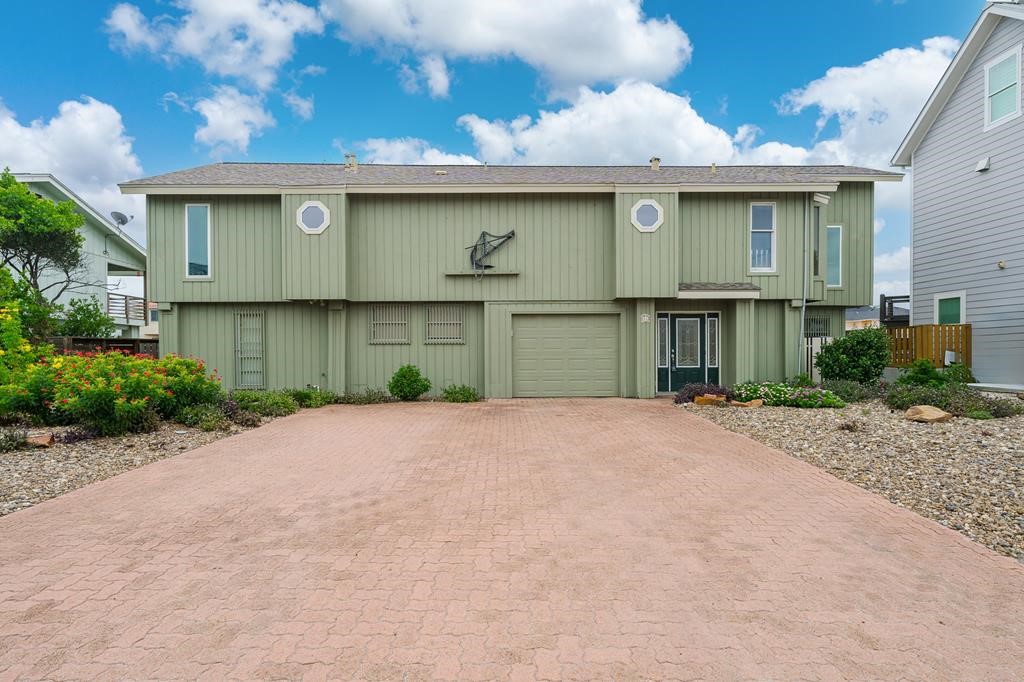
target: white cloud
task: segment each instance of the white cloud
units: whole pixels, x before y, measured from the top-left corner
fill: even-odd
[[[910,293],[910,284],[909,280],[891,280],[879,281],[875,280],[873,288],[873,301],[877,303],[881,294],[889,296],[906,295]]]
[[[450,82],[450,75],[445,60],[441,57],[437,55],[428,55],[421,60],[420,71],[426,82],[428,90],[433,98],[438,98],[447,97],[449,92]]]
[[[287,106],[292,110],[295,115],[303,120],[308,120],[312,119],[314,111],[314,100],[313,96],[305,97],[300,96],[294,91],[287,91],[282,96]]]
[[[886,224],[886,220],[883,218],[879,218],[875,217],[873,224],[873,234],[877,235],[883,230]]]
[[[673,20],[645,17],[639,0],[549,0],[541,7],[525,9],[520,0],[447,0],[440,6],[436,0],[321,0],[321,14],[341,25],[340,37],[352,43],[374,45],[386,51],[410,51],[419,56],[430,55],[451,59],[464,58],[471,59],[516,58],[534,67],[557,94],[572,92],[579,85],[620,82],[631,79],[661,82],[678,72],[689,60],[693,49],[685,32]]]
[[[295,0],[179,0],[174,4],[185,13],[177,19],[164,14],[150,21],[137,6],[127,3],[117,5],[106,20],[106,27],[116,45],[128,50],[144,50],[167,57],[182,57],[197,60],[208,73],[247,80],[261,90],[267,90],[275,83],[279,68],[293,57],[296,36],[323,33],[324,23],[315,9]]]
[[[277,123],[265,107],[261,97],[243,93],[233,86],[217,86],[212,96],[198,100],[193,108],[207,120],[196,130],[195,140],[212,148],[212,156],[222,156],[233,150],[243,153],[247,152],[251,139],[260,136],[265,129],[273,126]]]
[[[376,138],[367,139],[357,145],[366,154],[366,161],[370,163],[391,164],[471,165],[481,163],[477,159],[469,155],[447,153],[432,146],[425,140],[407,137],[390,139]],[[336,141],[334,146],[341,148],[340,142]]]
[[[142,176],[142,166],[133,149],[133,139],[127,135],[120,113],[110,105],[87,96],[79,101],[65,101],[59,107],[57,115],[48,120],[38,119],[24,125],[17,120],[16,115],[0,102],[0,167],[9,166],[13,172],[51,173],[68,186],[103,215],[117,210],[137,217],[125,229],[142,243],[145,238],[145,204],[142,196],[121,196],[117,183]]]
[[[900,273],[909,272],[911,251],[909,246],[903,246],[891,252],[876,254],[874,258],[874,268],[876,273]]]

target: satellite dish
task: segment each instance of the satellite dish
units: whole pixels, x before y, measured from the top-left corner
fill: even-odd
[[[121,227],[125,226],[135,216],[127,216],[120,212],[115,211],[110,214],[116,224]]]

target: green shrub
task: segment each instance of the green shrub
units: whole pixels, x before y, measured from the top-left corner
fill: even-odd
[[[239,410],[252,412],[258,415],[269,417],[277,417],[286,416],[294,413],[299,409],[299,405],[293,397],[284,391],[248,390],[235,390],[231,395],[232,399],[237,402]]]
[[[968,416],[972,413],[986,412],[994,418],[1004,418],[1024,414],[1024,406],[1018,401],[1002,398],[989,397],[978,391],[960,383],[947,383],[940,386],[921,385],[904,383],[895,385],[890,390],[885,402],[891,409],[904,410],[916,405],[930,405],[944,410],[956,416]]]
[[[1024,414],[1024,404],[1019,400],[1003,398],[987,398],[988,409],[994,418],[1005,418]]]
[[[942,374],[949,382],[965,384],[976,383],[976,380],[969,367],[959,363],[954,363],[943,370]]]
[[[61,336],[71,336],[101,338],[108,338],[114,336],[117,328],[113,320],[102,307],[97,297],[92,296],[88,299],[72,299],[63,311],[63,317],[58,324],[58,331]]]
[[[935,368],[930,360],[923,358],[918,358],[902,371],[895,383],[902,385],[928,386],[938,388],[950,383],[949,377]]]
[[[394,374],[388,384],[388,390],[392,396],[403,401],[414,401],[431,389],[431,383],[415,365],[408,364],[399,368]]]
[[[674,399],[675,404],[681,404],[692,403],[697,396],[710,395],[724,395],[727,401],[735,399],[735,396],[732,390],[725,386],[712,383],[689,383],[683,385],[678,391]]]
[[[844,401],[848,403],[864,402],[883,397],[886,392],[887,386],[883,382],[861,383],[853,381],[832,379],[822,382],[822,387],[836,395]]]
[[[331,391],[324,391],[314,388],[308,388],[304,389],[294,389],[286,392],[296,401],[300,408],[317,408],[336,403],[339,401],[339,396]]]
[[[786,401],[785,405],[790,407],[807,408],[841,408],[846,406],[845,402],[840,398],[830,391],[815,387],[800,387],[795,389]]]
[[[763,400],[766,406],[783,406],[807,408],[840,408],[845,406],[845,402],[841,398],[830,391],[815,387],[797,387],[786,383],[768,382],[759,383],[745,383],[734,385],[732,391],[738,401],[746,402],[757,399]]]
[[[995,419],[994,415],[988,410],[972,410],[968,412],[963,416],[973,419],[982,420]]]
[[[807,373],[801,373],[787,381],[788,384],[795,387],[813,387],[816,385]]]
[[[204,404],[184,408],[177,414],[177,421],[185,425],[207,431],[226,430],[229,426],[229,421],[219,406]]]
[[[891,357],[889,337],[883,329],[869,328],[851,331],[822,348],[814,362],[824,380],[842,379],[863,383],[878,382]]]
[[[26,446],[28,433],[24,428],[15,426],[16,427],[0,427],[0,452],[11,452],[22,448]]]
[[[443,389],[442,393],[442,397],[445,402],[460,403],[476,402],[480,400],[480,396],[474,387],[467,385],[451,385]]]
[[[338,397],[337,402],[341,404],[360,405],[374,404],[388,402],[389,398],[388,394],[383,390],[378,388],[367,388],[361,392],[346,392]]]

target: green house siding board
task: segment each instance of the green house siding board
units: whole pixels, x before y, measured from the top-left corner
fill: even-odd
[[[751,282],[761,287],[761,299],[793,298],[801,296],[805,193],[770,193],[748,194],[716,193],[680,193],[679,198],[681,232],[679,281],[700,282]],[[751,202],[774,202],[776,206],[776,274],[752,274],[749,267],[750,247],[749,211]]]
[[[373,304],[355,303],[346,305],[347,328],[345,356],[347,389],[362,390],[366,388],[385,388],[392,375],[400,366],[410,363],[416,365],[433,384],[430,394],[437,395],[446,386],[453,384],[467,384],[483,392],[483,351],[484,345],[483,304],[470,302],[463,304],[463,344],[425,344],[426,303],[408,303],[410,343],[406,344],[370,344],[370,309]]]
[[[289,299],[344,299],[347,295],[347,260],[346,197],[342,194],[289,194],[281,196],[281,251],[283,278],[282,294]],[[297,226],[297,209],[308,201],[319,201],[327,207],[330,213],[329,226],[320,234],[308,234]]]
[[[677,192],[667,193],[617,193],[615,200],[615,295],[619,298],[639,298],[662,297],[675,294],[678,287],[679,217]],[[636,202],[645,199],[657,201],[663,209],[663,223],[655,232],[641,232],[632,223],[632,210]]]
[[[358,301],[399,300],[606,300],[614,296],[613,195],[570,194],[502,195],[354,195],[349,197],[348,230],[348,298]],[[487,258],[494,269],[481,278],[454,275],[471,272],[468,246],[472,245],[483,231],[498,235],[514,229],[517,235]]]
[[[625,397],[635,397],[637,393],[635,357],[636,347],[634,339],[637,333],[634,320],[636,305],[632,302],[547,302],[485,303],[486,344],[484,353],[485,369],[485,392],[488,397],[511,397],[514,393],[513,368],[513,328],[515,315],[615,314],[619,316],[619,394]]]
[[[174,302],[204,302],[279,301],[283,300],[281,282],[281,198],[275,195],[187,196],[147,196],[147,243],[149,247],[148,286],[152,300]],[[185,280],[185,206],[192,203],[206,203],[210,205],[212,276],[210,280]]]
[[[873,303],[873,252],[874,230],[874,187],[872,183],[842,183],[837,191],[831,195],[831,200],[824,213],[821,240],[822,247],[821,274],[823,281],[826,274],[826,250],[827,238],[825,231],[827,225],[842,225],[842,286],[838,288],[829,287],[825,290],[822,303],[829,305],[850,306],[859,306]]]

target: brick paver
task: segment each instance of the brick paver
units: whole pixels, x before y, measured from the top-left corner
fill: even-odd
[[[0,678],[401,679],[1022,679],[1024,669],[1024,567],[883,499],[660,401],[607,399],[333,407],[309,411],[99,483],[0,520]]]

